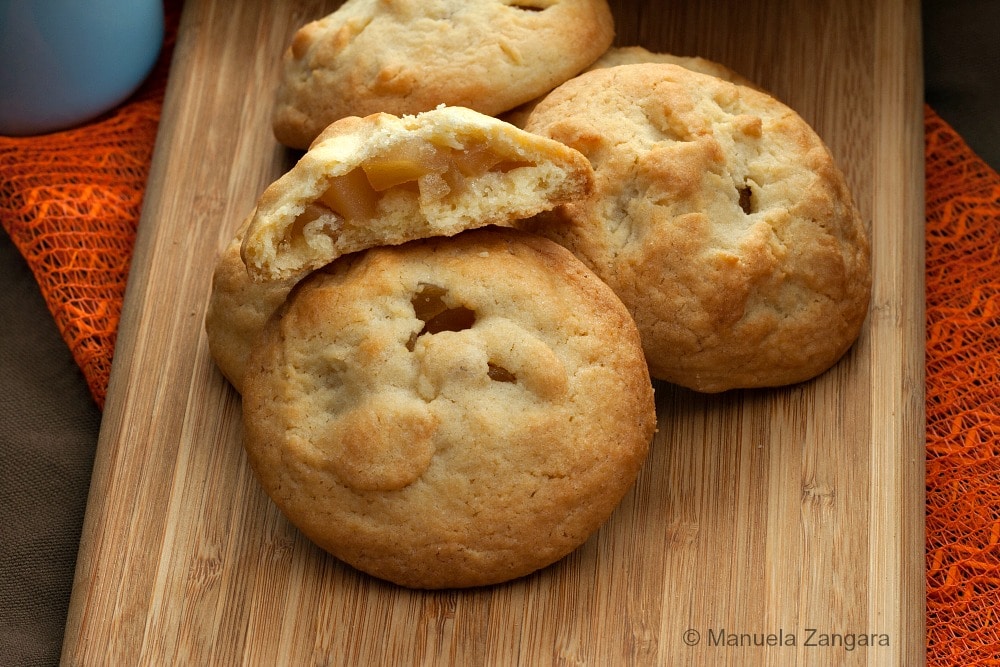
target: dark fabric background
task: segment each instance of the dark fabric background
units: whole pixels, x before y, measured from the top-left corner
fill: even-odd
[[[59,334],[25,261],[5,233],[0,230],[0,665],[53,665],[58,659],[101,415],[88,392],[84,379]]]
[[[94,453],[100,425],[100,414],[89,396],[82,376],[61,339],[24,261],[5,233],[0,232],[0,665],[55,665],[58,661]],[[1000,134],[996,111],[1000,98],[1000,3],[993,0],[930,0],[924,3],[924,30],[926,99],[967,141],[975,151],[995,168],[1000,167]]]
[[[996,170],[1000,168],[1000,125],[997,106],[1000,101],[1000,3],[995,0],[927,0],[923,4],[924,57],[925,71],[925,101],[960,134],[975,152]]]

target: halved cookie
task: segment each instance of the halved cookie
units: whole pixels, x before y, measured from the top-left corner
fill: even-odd
[[[593,170],[584,156],[556,141],[530,133],[493,118],[462,107],[442,107],[413,116],[398,117],[382,113],[362,118],[347,118],[330,125],[291,170],[267,188],[260,198],[242,246],[242,256],[253,280],[281,280],[301,275],[347,253],[378,245],[396,244],[423,237],[451,235],[463,230],[490,224],[506,225],[590,193]]]
[[[626,309],[609,288],[563,247],[535,235],[496,227],[365,251],[340,258],[302,281],[271,320],[251,353],[244,384],[244,433],[249,462],[263,487],[287,518],[315,543],[356,568],[406,587],[441,588],[487,585],[522,576],[553,563],[584,543],[609,517],[636,479],[656,427],[653,393],[636,328]]]

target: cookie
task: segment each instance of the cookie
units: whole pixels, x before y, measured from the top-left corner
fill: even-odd
[[[289,520],[320,547],[359,570],[406,587],[431,589],[488,585],[526,575],[557,561],[584,543],[608,518],[632,485],[646,456],[655,425],[653,394],[636,327],[619,299],[567,250],[543,238],[509,229],[491,227],[395,246],[380,247],[341,258],[299,282],[251,352],[244,383],[244,433],[249,462],[262,486]]]
[[[696,72],[716,77],[736,84],[755,88],[759,88],[754,82],[722,64],[699,56],[679,56],[662,52],[654,52],[640,46],[611,47],[586,70],[600,69],[622,65],[651,63],[674,64]]]
[[[584,71],[588,71],[629,64],[654,63],[675,64],[697,72],[714,76],[737,84],[760,89],[755,83],[721,64],[701,57],[677,56],[669,53],[653,52],[641,46],[611,47]],[[543,95],[497,117],[518,127],[524,127],[532,111],[544,97]]]
[[[399,116],[426,111],[441,104],[468,107],[494,116],[536,97],[583,70],[609,47],[614,35],[613,17],[605,0],[368,0],[348,0],[336,11],[297,30],[284,55],[272,125],[277,140],[293,148],[305,148],[329,124],[341,118],[384,112]]]
[[[270,315],[283,303],[288,293],[297,281],[295,277],[277,281],[255,282],[250,279],[239,252],[249,222],[248,218],[219,256],[213,273],[211,290],[205,320],[205,326],[210,355],[224,377],[240,392],[247,357],[250,349]]]
[[[592,168],[583,155],[555,141],[526,132],[494,118],[460,107],[442,107],[413,116],[398,117],[380,113],[363,118],[349,117],[331,125],[294,166],[261,194],[240,252],[253,280],[285,280],[322,266],[341,255],[377,245],[395,244],[428,236],[444,236],[488,224],[506,225],[585,195],[592,186]]]
[[[615,290],[637,321],[652,376],[703,392],[792,384],[812,378],[832,366],[857,339],[870,301],[871,274],[867,233],[842,173],[819,136],[797,113],[767,94],[670,64],[636,64],[589,71],[560,86],[534,109],[525,129],[555,139],[584,152],[595,168],[595,190],[588,198],[567,204],[525,225],[569,248]]]

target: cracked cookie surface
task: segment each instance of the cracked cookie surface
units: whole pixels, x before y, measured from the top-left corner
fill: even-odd
[[[696,56],[682,56],[661,52],[654,52],[639,46],[611,47],[584,71],[588,71],[630,64],[657,63],[672,64],[748,87],[760,89],[755,83],[731,69],[720,63]],[[499,116],[504,120],[518,127],[524,127],[532,111],[544,97],[543,95]]]
[[[652,390],[635,325],[617,297],[568,251],[546,239],[509,229],[489,228],[392,247],[379,247],[342,258],[303,280],[266,327],[260,345],[253,350],[244,383],[245,441],[249,459],[265,490],[293,523],[317,544],[354,567],[404,586],[434,588],[486,585],[522,576],[555,562],[576,548],[603,524],[635,480],[656,426]]]
[[[493,116],[536,97],[583,70],[610,46],[614,33],[613,17],[605,0],[348,0],[336,11],[298,29],[285,53],[273,120],[274,135],[289,147],[304,148],[330,123],[347,116],[365,116],[380,111],[402,116],[428,110],[442,104],[472,108]]]
[[[868,235],[842,174],[822,140],[796,112],[762,92],[670,64],[629,64],[586,72],[553,91],[531,112],[524,129],[561,141],[586,155],[595,169],[595,189],[590,196],[563,206],[525,225],[569,248],[615,290],[637,321],[652,376],[700,391],[714,392],[735,388],[785,385],[812,378],[832,366],[856,340],[867,312],[871,283]]]

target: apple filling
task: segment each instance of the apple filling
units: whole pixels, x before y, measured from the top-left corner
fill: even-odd
[[[447,290],[438,286],[430,284],[421,284],[411,301],[415,316],[424,323],[421,330],[412,334],[406,345],[408,350],[413,351],[417,340],[421,335],[438,333],[444,331],[461,331],[471,328],[475,322],[475,312],[469,308],[448,306],[444,300]]]
[[[368,158],[363,164],[343,175],[329,178],[323,191],[299,216],[286,235],[286,243],[296,245],[291,237],[306,231],[320,231],[333,232],[345,225],[362,227],[379,215],[379,203],[390,190],[405,189],[426,199],[434,200],[465,189],[469,181],[490,173],[500,174],[531,165],[528,161],[507,158],[494,151],[484,142],[476,142],[460,149],[436,145],[422,139],[399,143],[386,153]],[[326,220],[332,212],[333,221]],[[314,224],[321,219],[324,225]]]
[[[475,325],[476,317],[475,311],[461,306],[449,306],[445,301],[447,290],[436,285],[428,284],[421,284],[411,301],[415,316],[424,323],[420,331],[412,334],[406,346],[409,351],[414,351],[417,340],[420,336],[448,331],[464,331]],[[511,383],[517,383],[516,375],[497,363],[490,361],[487,368],[487,375],[492,381]]]
[[[737,189],[738,195],[738,202],[740,207],[745,214],[749,215],[755,212],[753,200],[753,192],[748,182],[745,182],[743,186]]]

